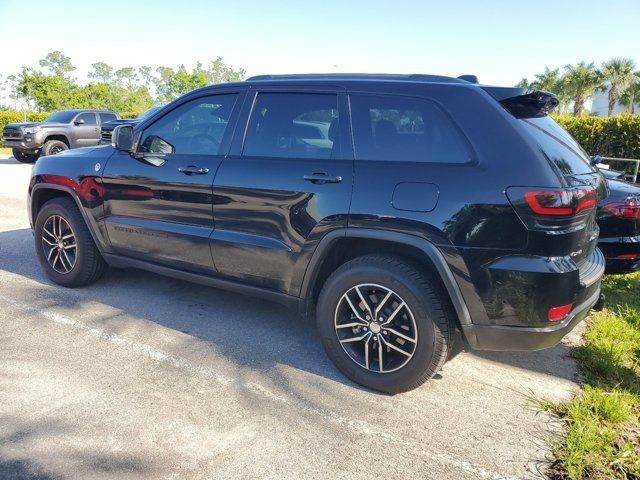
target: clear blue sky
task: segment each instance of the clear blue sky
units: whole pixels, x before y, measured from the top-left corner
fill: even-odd
[[[453,1],[268,0],[218,1],[80,1],[0,0],[3,47],[0,53],[0,75],[16,73],[22,64],[33,65],[48,52],[57,49],[67,54],[78,68],[76,75],[82,80],[91,63],[104,61],[117,67],[147,65],[191,65],[220,55],[232,66],[245,68],[250,75],[264,73],[344,71],[361,72],[432,73],[451,75],[475,73],[483,83],[512,84],[549,66],[561,66],[584,59],[598,63],[614,56],[631,57],[640,65],[640,0],[622,0],[606,2],[589,0],[520,2],[459,0]]]

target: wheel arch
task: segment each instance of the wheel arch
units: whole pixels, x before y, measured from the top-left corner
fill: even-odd
[[[346,228],[333,231],[324,236],[315,249],[304,275],[301,286],[300,294],[306,309],[315,302],[323,283],[335,268],[347,261],[358,256],[371,253],[387,253],[403,257],[427,266],[441,281],[450,298],[462,329],[472,323],[469,310],[459,287],[444,256],[436,246],[427,240],[410,234],[373,229]]]
[[[29,200],[29,214],[32,227],[35,225],[35,220],[39,211],[45,203],[55,198],[71,198],[74,202],[87,226],[96,245],[100,252],[103,253],[105,242],[100,233],[95,222],[86,212],[81,200],[73,189],[68,186],[48,183],[40,183],[33,186],[30,193]]]
[[[70,148],[70,144],[69,140],[66,135],[57,133],[53,133],[46,136],[43,142],[43,146],[47,141],[56,140],[60,141],[66,144],[68,148]]]

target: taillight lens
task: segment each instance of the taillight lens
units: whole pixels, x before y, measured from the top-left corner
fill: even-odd
[[[610,213],[617,217],[631,219],[640,219],[640,201],[634,200],[628,200],[624,202],[613,202],[603,205],[603,208]]]
[[[571,216],[585,210],[594,208],[597,204],[597,197],[594,189],[575,189],[573,190],[559,190],[529,191],[525,192],[524,196],[527,203],[533,212],[540,215],[557,216]]]
[[[560,230],[573,227],[584,223],[597,206],[598,199],[596,191],[592,188],[570,188],[564,189],[542,188],[511,187],[506,190],[508,198],[527,227],[532,229],[553,230]]]

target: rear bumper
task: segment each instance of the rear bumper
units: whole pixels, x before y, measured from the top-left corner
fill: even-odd
[[[635,236],[631,237],[600,237],[598,246],[602,251],[606,260],[606,273],[629,273],[640,269],[640,236]],[[628,255],[630,254],[637,254],[638,258],[620,258],[621,255]]]
[[[474,325],[463,327],[464,333],[472,348],[479,350],[506,351],[530,351],[539,350],[555,346],[579,323],[586,317],[590,310],[597,302],[600,296],[600,281],[598,285],[596,291],[586,300],[573,309],[571,313],[561,322],[547,327],[519,327],[492,325]]]

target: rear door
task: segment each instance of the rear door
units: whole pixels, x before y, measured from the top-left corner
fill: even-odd
[[[205,94],[185,100],[148,125],[143,126],[136,153],[116,152],[109,160],[104,170],[103,181],[105,192],[105,224],[111,244],[116,253],[185,270],[207,273],[213,272],[214,268],[209,247],[209,238],[213,230],[212,199],[212,183],[217,170],[228,149],[242,91],[232,90],[213,94]]]
[[[99,145],[101,134],[96,113],[92,112],[86,112],[78,114],[74,120],[73,135],[75,138],[75,146],[80,147]]]
[[[230,155],[221,165],[214,183],[214,215],[216,224],[212,239],[212,252],[217,271],[224,276],[258,286],[295,294],[291,280],[305,262],[299,260],[314,248],[321,237],[329,231],[347,225],[353,178],[353,158],[348,143],[348,125],[345,93],[336,88],[292,89],[263,88],[251,92],[243,108],[242,119],[248,119],[246,129],[238,129]]]

